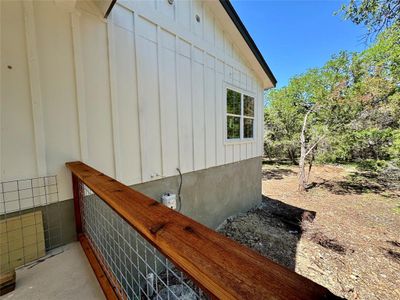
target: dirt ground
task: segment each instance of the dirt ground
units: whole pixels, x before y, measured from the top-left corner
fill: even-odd
[[[262,204],[248,213],[239,215],[229,219],[219,228],[220,232],[254,249],[262,254],[331,290],[334,294],[349,299],[400,299],[400,191],[387,189],[367,178],[358,176],[356,170],[348,167],[330,166],[315,166],[309,181],[312,185],[306,194],[297,192],[297,167],[281,165],[264,165],[262,186],[264,197]]]

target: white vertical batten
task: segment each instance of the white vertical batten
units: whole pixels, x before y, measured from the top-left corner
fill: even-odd
[[[214,79],[215,81],[214,86],[214,90],[215,104],[214,108],[215,128],[214,126],[215,134],[215,166],[219,166],[218,155],[218,151],[219,143],[218,139],[219,135],[217,132],[218,128],[217,122],[219,122],[217,111],[218,102],[219,100],[217,96],[218,83],[217,76],[217,65],[218,61],[217,56],[214,56]],[[217,47],[216,40],[216,25],[217,27],[215,18],[213,14],[211,14],[211,15],[213,22],[213,29],[212,27],[213,35],[213,45],[215,49]],[[219,116],[220,119],[223,116]]]
[[[194,123],[193,103],[194,105],[193,96],[193,66],[193,45],[190,41],[186,41],[190,43],[190,69],[191,67],[190,74],[190,78],[191,96],[191,100],[190,98],[191,104],[191,110],[192,140],[192,171],[196,170],[195,169],[195,150],[194,145],[195,147],[194,136],[194,128],[193,121]],[[189,1],[189,26],[190,26],[189,30],[192,35],[194,35],[194,31],[193,12],[193,1]]]
[[[201,25],[202,29],[201,38],[203,40],[205,40],[205,11],[204,3],[205,2],[201,1]]]
[[[204,110],[203,111],[204,133],[204,168],[207,168],[207,135],[206,124],[207,120],[206,113],[207,112],[206,107],[206,78],[207,64],[206,60],[207,58],[206,53],[203,49],[201,52],[203,57],[203,106]],[[201,40],[204,41],[206,36],[205,31],[206,16],[205,15],[204,3],[202,1],[201,3],[201,15],[200,19],[201,25]]]
[[[193,18],[193,1],[189,1],[189,30],[191,34],[194,34]]]
[[[195,147],[194,126],[194,101],[193,82],[194,74],[193,76],[194,70],[194,48],[193,44],[190,44],[190,68],[191,66],[190,75],[191,95],[191,110],[192,140],[192,171],[196,170],[195,163]],[[189,2],[192,3],[192,1]]]
[[[181,159],[180,146],[181,148],[180,141],[180,132],[179,128],[180,124],[179,117],[180,119],[179,108],[179,96],[180,98],[178,79],[179,81],[179,66],[178,61],[179,57],[178,42],[178,37],[179,36],[175,35],[175,78],[176,98],[177,99],[176,103],[177,119],[176,117],[177,125],[177,131],[178,151],[178,166],[180,170],[181,168]],[[176,8],[176,14],[178,10]]]
[[[144,182],[143,165],[143,157],[141,141],[142,141],[142,137],[143,133],[141,129],[140,120],[139,113],[140,115],[139,94],[138,63],[137,47],[138,41],[137,20],[138,14],[132,11],[133,19],[133,30],[134,48],[135,70],[136,90],[136,94],[137,100],[136,102],[138,114],[138,122],[139,140],[140,146],[139,144],[140,164],[140,182]]]
[[[72,33],[73,52],[74,60],[75,77],[76,95],[77,105],[78,123],[80,144],[80,148],[81,160],[86,163],[88,159],[88,147],[86,111],[86,96],[84,74],[83,62],[82,58],[81,41],[80,28],[79,21],[80,13],[76,12],[72,12],[70,16],[71,21]]]
[[[165,161],[163,149],[165,148],[164,134],[163,132],[162,123],[161,119],[166,116],[162,116],[162,110],[161,89],[161,76],[160,72],[161,68],[161,46],[160,31],[160,27],[157,23],[156,30],[157,52],[157,69],[158,91],[158,96],[159,114],[160,134],[161,142],[160,140],[161,150],[161,174],[157,174],[160,176],[165,176],[164,171],[164,161]]]
[[[260,155],[263,156],[264,154],[264,91],[262,87],[262,85],[260,85],[260,90],[259,103],[260,101],[259,110],[259,119],[260,117],[258,124],[260,124],[259,131],[260,148]]]
[[[258,155],[261,155],[261,145],[263,144],[260,139],[261,137],[261,122],[257,122],[258,126],[257,125],[257,130],[255,134],[257,134],[257,136],[256,140],[258,143],[258,149],[257,151]],[[258,89],[257,98],[257,108],[256,106],[257,111],[257,115],[261,120],[261,102],[262,96],[261,88]],[[254,128],[253,129],[254,131]]]
[[[215,127],[214,126],[215,133],[215,137],[214,135],[215,141],[215,150],[214,148],[215,154],[215,166],[218,166],[218,144],[219,146],[218,140],[218,136],[219,136],[217,132],[218,128],[217,122],[219,121],[217,115],[217,107],[218,103],[217,91],[218,87],[217,80],[217,59],[218,58],[214,57],[214,79],[215,81],[214,86],[214,90],[215,104],[214,109]],[[212,30],[215,30],[215,26],[214,29]]]
[[[2,87],[2,67],[0,70],[0,182],[4,181],[3,180],[2,157],[2,143],[3,137],[2,139],[3,134],[2,117],[2,93],[1,95]],[[2,45],[1,40],[2,42],[1,36],[0,38],[0,66],[3,66],[2,61]],[[2,31],[1,19],[2,13],[2,6],[3,2],[0,2],[0,34]]]
[[[258,140],[260,136],[260,129],[261,125],[260,122],[257,122],[258,126],[257,125],[256,132],[252,135],[256,135],[257,146],[258,148],[257,153],[260,154],[261,145],[261,141]],[[260,91],[258,88],[257,96],[257,100],[255,108],[256,110],[256,114],[260,119],[261,114],[260,109]],[[253,129],[254,131],[254,127],[253,125]]]
[[[177,5],[178,5],[176,1],[175,1],[173,5],[174,7],[173,6],[174,10],[174,22],[177,26],[178,24],[178,19],[179,21],[178,16],[178,10]]]
[[[28,68],[30,88],[32,107],[33,126],[36,155],[36,159],[38,176],[45,176],[47,172],[45,139],[44,122],[42,100],[42,95],[40,79],[40,72],[36,41],[36,30],[35,26],[33,2],[31,0],[27,1],[23,1],[24,14],[26,43],[27,51]]]
[[[203,105],[203,113],[204,133],[204,168],[207,168],[207,139],[206,120],[206,111],[205,107],[206,103],[205,96],[206,98],[206,86],[205,75],[207,66],[206,63],[206,56],[204,51],[201,51],[202,55],[203,66],[202,70],[203,90],[203,95],[202,99]],[[204,33],[204,24],[203,26],[203,35]]]
[[[111,109],[112,129],[113,139],[114,161],[114,167],[115,175],[117,180],[121,180],[121,158],[119,130],[119,121],[117,97],[118,97],[116,86],[117,84],[117,77],[116,70],[114,64],[116,60],[115,55],[115,44],[113,30],[113,24],[109,19],[107,23],[107,33],[108,53],[109,71],[110,91]]]

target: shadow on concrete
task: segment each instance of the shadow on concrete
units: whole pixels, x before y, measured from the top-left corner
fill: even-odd
[[[245,213],[228,219],[219,227],[218,231],[227,236],[257,251],[261,254],[282,265],[292,270],[295,270],[297,245],[303,233],[307,228],[308,224],[312,222],[316,216],[316,212],[292,206],[278,200],[263,196],[262,202],[260,206]]]

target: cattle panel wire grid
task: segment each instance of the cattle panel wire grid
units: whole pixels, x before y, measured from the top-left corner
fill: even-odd
[[[1,245],[2,260],[7,257],[8,262],[2,261],[1,263],[2,267],[15,268],[26,264],[39,258],[44,255],[46,251],[62,246],[62,236],[61,213],[58,193],[57,176],[45,176],[26,179],[22,179],[0,182],[0,216],[1,234],[2,238]]]
[[[99,261],[118,295],[122,299],[154,299],[161,300],[184,299],[188,300],[197,299],[210,299],[203,291],[170,261],[155,248],[88,187],[82,183],[83,189],[83,194],[81,198],[80,205],[83,232],[88,239]]]

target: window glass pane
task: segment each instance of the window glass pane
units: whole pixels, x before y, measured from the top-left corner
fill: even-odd
[[[240,138],[240,117],[228,116],[227,117],[227,138],[230,139],[236,139]]]
[[[253,138],[253,119],[245,118],[244,119],[244,138]]]
[[[244,114],[245,116],[254,117],[254,98],[250,97],[251,96],[244,95]]]
[[[227,113],[239,115],[241,114],[241,94],[232,90],[227,89]]]

